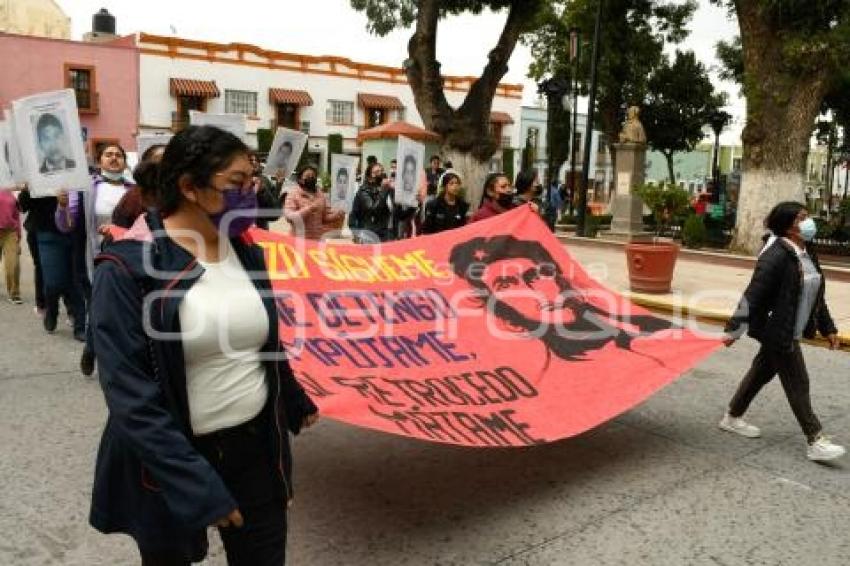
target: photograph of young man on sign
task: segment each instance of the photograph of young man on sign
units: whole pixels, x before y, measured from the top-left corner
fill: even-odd
[[[285,128],[278,127],[266,161],[264,174],[279,177],[287,177],[296,169],[307,142],[307,135],[302,132]]]
[[[35,117],[35,133],[34,137],[37,143],[36,151],[40,162],[39,173],[48,174],[54,172],[60,172],[75,168],[76,163],[70,156],[65,122],[60,113],[47,112]]]

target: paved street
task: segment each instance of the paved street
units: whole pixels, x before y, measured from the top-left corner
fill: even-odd
[[[325,422],[297,439],[296,503],[290,516],[290,563],[305,565],[427,565],[431,564],[578,565],[846,565],[850,553],[850,459],[833,466],[814,465],[805,459],[803,439],[777,382],[768,386],[749,415],[765,431],[763,439],[747,440],[718,431],[715,424],[756,347],[746,339],[727,351],[722,351],[636,409],[578,438],[529,449],[464,449],[439,446]],[[88,527],[86,520],[94,456],[105,412],[98,384],[76,373],[79,347],[63,323],[56,336],[46,336],[33,313],[29,264],[25,263],[25,307],[0,303],[0,525],[0,565],[109,565],[138,563],[128,539],[102,536]],[[804,347],[813,380],[814,407],[838,442],[850,443],[850,355]],[[208,564],[224,564],[217,541]]]

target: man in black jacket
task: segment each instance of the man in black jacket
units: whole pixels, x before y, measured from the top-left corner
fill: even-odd
[[[839,346],[837,331],[826,304],[824,277],[816,256],[807,244],[815,235],[816,227],[805,208],[797,202],[783,202],[776,206],[767,217],[766,225],[776,237],[771,238],[759,258],[752,278],[736,311],[726,326],[727,347],[739,338],[746,326],[747,334],[762,343],[760,350],[730,403],[728,411],[718,426],[722,429],[752,438],[760,436],[760,430],[741,418],[762,387],[778,373],[790,405],[808,441],[807,455],[810,460],[819,461],[833,460],[845,454],[844,448],[832,442],[822,434],[822,427],[811,406],[808,375],[800,346],[801,338],[814,338],[816,330],[829,340],[832,350]]]

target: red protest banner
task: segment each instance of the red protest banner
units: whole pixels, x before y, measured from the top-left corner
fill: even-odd
[[[470,446],[526,446],[574,436],[627,411],[695,365],[719,346],[720,340],[704,338],[650,314],[594,281],[528,207],[449,232],[375,246],[347,244],[325,244],[257,230],[250,237],[264,248],[280,314],[282,338],[296,375],[326,416],[347,423],[430,441]]]

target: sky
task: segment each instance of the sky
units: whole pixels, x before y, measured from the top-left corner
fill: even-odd
[[[268,49],[314,55],[337,55],[363,62],[401,67],[411,30],[400,30],[382,38],[367,33],[365,16],[351,8],[349,0],[240,0],[236,2],[214,2],[203,0],[54,0],[72,18],[72,38],[78,39],[91,28],[92,15],[102,8],[108,9],[117,19],[118,33],[124,35],[139,31],[222,43],[237,42],[254,44]],[[462,15],[440,22],[438,41],[438,55],[444,74],[478,76],[485,65],[487,53],[495,44],[507,14],[486,12],[478,16]],[[725,10],[712,5],[706,0],[699,0],[699,9],[690,26],[691,35],[682,47],[694,50],[699,60],[711,69],[719,66],[714,54],[714,46],[718,40],[732,38],[737,32],[736,23],[728,18]],[[520,45],[514,52],[504,82],[524,84],[524,103],[531,104],[536,98],[536,85],[526,77],[531,57],[528,49]],[[736,85],[720,82],[714,72],[716,87],[728,93],[730,102],[728,109],[740,122],[745,109]],[[738,127],[732,126],[730,134]]]

